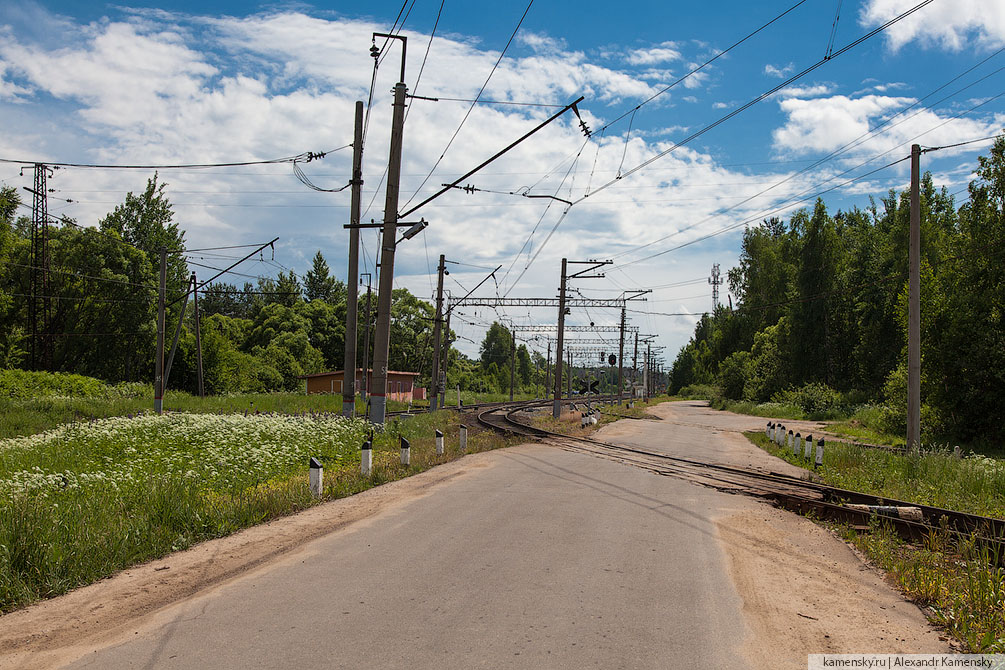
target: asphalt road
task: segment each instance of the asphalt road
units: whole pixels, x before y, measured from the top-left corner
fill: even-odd
[[[753,525],[763,521],[814,525],[749,498],[728,495],[611,461],[540,445],[528,445],[475,456],[482,465],[367,519],[309,543],[293,554],[140,620],[112,645],[86,651],[70,668],[130,668],[694,668],[805,667],[805,651],[827,651],[828,640],[842,639],[837,628],[818,634],[785,609],[790,600],[802,608],[833,609],[836,603],[794,599],[782,592],[796,581],[784,577],[784,567],[793,557],[786,541],[762,543]],[[701,427],[697,414],[680,407],[667,422],[622,421],[606,430],[609,438],[672,449],[701,441],[702,455],[735,462],[760,459],[753,446],[745,457],[734,432]],[[848,570],[853,585],[838,584],[831,599],[862,590],[862,608],[880,602],[889,625],[889,611],[903,602],[864,569],[839,540],[831,541],[813,570]],[[751,559],[781,566],[782,582],[761,593],[758,577],[737,569],[746,563],[738,547],[755,547]],[[782,617],[800,629],[806,649],[769,638],[793,636],[762,624]],[[898,641],[904,626],[918,628],[930,648],[935,639],[916,610],[906,606],[907,624],[895,620]],[[864,615],[857,615],[864,636],[880,629]],[[882,643],[870,644],[850,651],[881,650]],[[823,613],[800,615],[819,623]],[[721,526],[723,518],[744,521]]]

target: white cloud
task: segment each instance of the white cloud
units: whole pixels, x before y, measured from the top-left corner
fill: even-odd
[[[820,84],[808,86],[792,86],[784,88],[777,92],[774,97],[783,98],[803,98],[818,97],[827,95],[833,92],[833,87],[826,84]]]
[[[518,42],[527,46],[537,53],[552,54],[566,50],[567,45],[565,40],[554,38],[545,34],[526,31],[521,31],[516,38]]]
[[[999,0],[953,0],[932,3],[888,28],[885,33],[888,46],[895,51],[907,43],[916,40],[926,45],[938,46],[953,51],[959,51],[975,44],[984,48],[998,47],[1005,43],[1005,4]],[[867,0],[860,12],[859,21],[865,27],[871,28],[882,24],[899,15],[917,3],[912,0]]]
[[[650,65],[673,62],[683,58],[681,52],[676,48],[676,44],[672,42],[664,42],[658,46],[645,49],[634,49],[627,54],[624,59],[629,65]]]
[[[712,104],[713,109],[726,109],[732,106],[728,103],[722,102],[716,102]]]
[[[686,89],[691,89],[698,88],[705,84],[709,77],[709,73],[705,70],[693,72],[682,82]],[[689,72],[699,67],[699,63],[688,63]]]
[[[5,100],[9,102],[24,102],[23,96],[31,95],[32,91],[30,87],[21,86],[5,78],[7,66],[4,62],[0,61],[0,100]]]
[[[780,68],[770,64],[766,64],[764,68],[764,72],[766,75],[778,78],[785,78],[789,73],[793,72],[795,67],[793,63],[789,63],[789,64]]]
[[[852,157],[870,156],[907,147],[912,142],[934,145],[952,144],[994,134],[1000,131],[1003,116],[999,115],[988,119],[954,118],[929,110],[912,110],[902,117],[896,113],[915,101],[911,98],[869,95],[857,98],[838,96],[808,100],[793,98],[781,100],[779,105],[788,118],[786,124],[772,132],[776,149],[797,154],[828,152],[853,143],[848,155]],[[884,122],[888,122],[881,131],[870,137],[859,139]]]

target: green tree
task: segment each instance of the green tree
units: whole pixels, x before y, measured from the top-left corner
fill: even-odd
[[[275,302],[286,306],[291,307],[302,300],[302,288],[299,280],[293,271],[290,270],[286,273],[280,272],[274,287],[275,295]]]
[[[483,367],[487,369],[493,363],[499,366],[504,366],[508,370],[513,348],[512,335],[506,327],[497,322],[493,322],[489,328],[480,346],[480,359]]]
[[[158,177],[156,173],[148,182],[143,194],[127,193],[123,204],[119,205],[99,223],[99,229],[105,233],[115,233],[125,242],[145,252],[152,267],[159,268],[161,247],[167,249],[167,283],[170,291],[176,293],[187,283],[189,273],[187,265],[182,253],[185,249],[184,234],[173,220],[173,210],[165,193],[166,183],[158,183]]]
[[[333,305],[344,300],[345,284],[329,274],[329,267],[320,250],[318,250],[313,259],[312,268],[304,276],[304,296],[307,301],[323,300]]]
[[[24,346],[25,339],[24,328],[15,322],[15,303],[12,287],[8,282],[14,268],[10,264],[15,257],[19,240],[14,228],[16,211],[21,202],[18,192],[14,187],[2,186],[0,190],[0,368],[17,368],[24,360],[26,353]]]
[[[516,372],[518,383],[521,388],[526,389],[530,386],[533,380],[534,367],[533,366],[530,353],[526,345],[521,344],[517,349],[516,354]]]

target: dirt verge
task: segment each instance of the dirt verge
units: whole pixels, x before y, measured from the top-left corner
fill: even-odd
[[[720,539],[728,557],[730,575],[743,601],[743,613],[749,629],[743,648],[753,667],[773,670],[805,668],[809,653],[952,653],[948,639],[931,625],[917,606],[903,599],[884,579],[881,573],[863,562],[845,543],[809,520],[765,505],[761,509],[730,514],[716,520]]]

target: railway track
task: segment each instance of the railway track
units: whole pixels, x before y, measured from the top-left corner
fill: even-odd
[[[518,420],[517,414],[546,402],[504,405],[478,411],[478,422],[494,429],[518,434],[544,441],[557,447],[639,467],[664,476],[671,476],[726,492],[753,496],[769,500],[782,507],[801,513],[813,513],[819,517],[848,523],[857,528],[866,528],[876,515],[890,523],[902,536],[917,540],[936,530],[967,538],[973,536],[992,551],[1000,564],[1005,564],[1005,520],[975,515],[843,489],[788,475],[679,457],[648,450],[618,445],[586,437],[569,436],[532,426]]]

